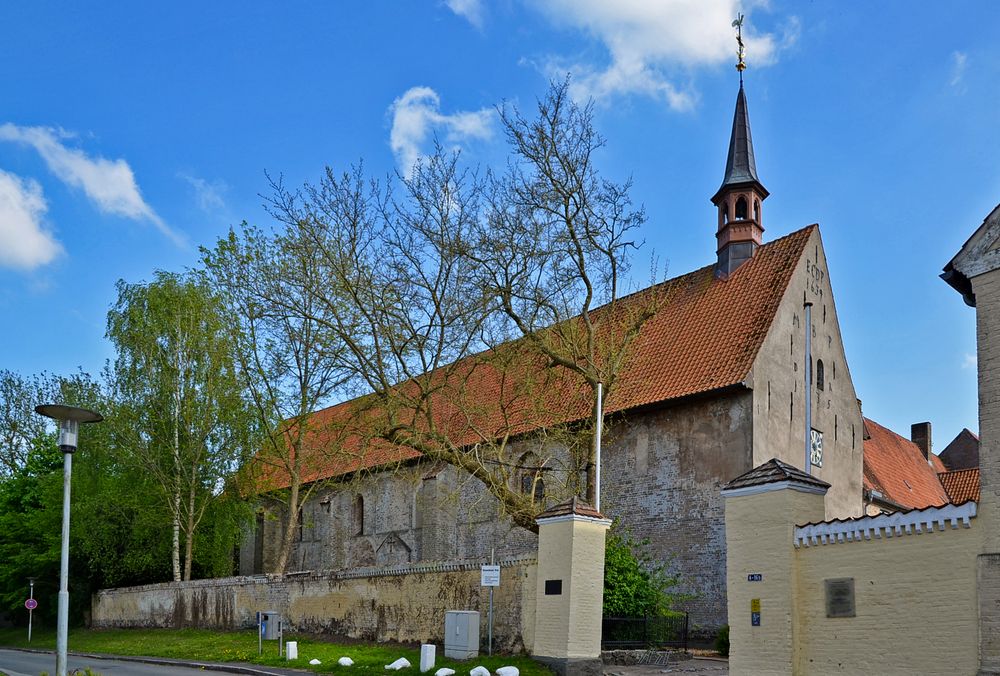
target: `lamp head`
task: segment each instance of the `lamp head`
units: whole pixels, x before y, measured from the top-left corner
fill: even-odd
[[[60,427],[59,444],[60,450],[65,453],[74,453],[77,447],[79,423],[94,423],[103,421],[103,415],[90,410],[71,406],[52,404],[35,406],[36,413],[57,420]]]

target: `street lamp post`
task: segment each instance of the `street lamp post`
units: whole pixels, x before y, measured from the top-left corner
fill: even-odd
[[[33,591],[36,578],[34,577],[29,577],[29,602],[27,605],[29,613],[28,633],[27,638],[29,644],[30,644],[32,635],[32,626],[33,612],[35,605]]]
[[[95,423],[103,420],[103,416],[93,411],[65,405],[48,404],[36,406],[36,413],[56,420],[60,426],[59,447],[64,455],[64,477],[60,580],[60,588],[58,596],[56,676],[67,676],[68,608],[69,603],[68,582],[70,503],[70,485],[73,453],[77,450],[79,423]]]

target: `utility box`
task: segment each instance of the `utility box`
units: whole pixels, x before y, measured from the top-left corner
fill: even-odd
[[[480,615],[478,611],[446,611],[445,623],[444,652],[445,657],[456,659],[470,659],[478,656],[479,650],[479,623]]]
[[[281,615],[276,611],[270,610],[261,612],[262,636],[263,640],[278,640],[281,620]]]

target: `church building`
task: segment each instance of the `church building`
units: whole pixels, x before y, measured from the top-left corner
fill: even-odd
[[[769,193],[757,173],[747,100],[741,77],[722,182],[710,199],[716,213],[706,210],[705,246],[707,265],[642,291],[660,295],[655,315],[644,324],[605,413],[615,421],[605,442],[602,466],[601,511],[638,539],[649,538],[649,553],[677,572],[692,626],[707,634],[727,622],[725,532],[721,486],[775,457],[831,485],[826,501],[826,518],[858,517],[864,512],[863,457],[865,427],[844,349],[835,301],[819,226],[791,227],[767,222],[764,205]],[[455,469],[411,455],[382,473],[376,461],[330,463],[309,479],[324,482],[304,507],[289,571],[337,569],[415,562],[481,559],[534,554],[537,536],[508,523],[483,485]],[[240,573],[268,572],[280,539],[281,520],[262,516],[241,550]],[[544,501],[536,475],[518,484]],[[316,413],[317,420],[336,415],[339,405]],[[780,236],[765,238],[765,226]]]

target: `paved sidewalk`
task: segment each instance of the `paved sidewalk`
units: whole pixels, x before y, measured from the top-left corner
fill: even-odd
[[[631,665],[606,665],[604,669],[605,676],[652,676],[660,674],[699,674],[717,676],[728,676],[729,670],[727,660],[715,658],[704,658],[696,657],[691,659],[674,661],[660,665],[653,664]]]

